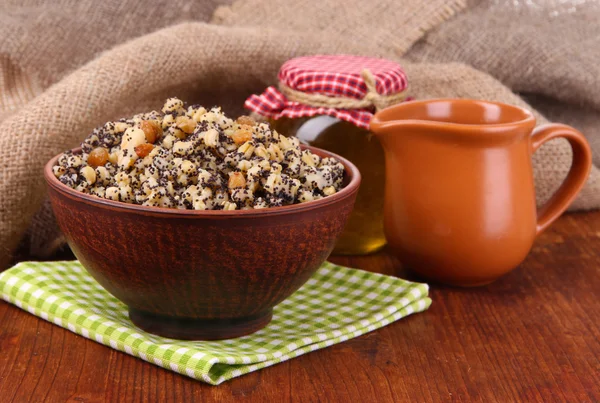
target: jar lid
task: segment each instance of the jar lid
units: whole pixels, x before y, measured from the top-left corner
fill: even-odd
[[[349,55],[315,55],[291,59],[282,65],[278,75],[279,83],[278,88],[268,87],[263,94],[250,96],[245,103],[246,108],[261,115],[276,119],[283,117],[294,118],[321,115],[333,116],[367,129],[374,111],[405,100],[405,91],[408,85],[406,75],[401,66],[389,60]]]

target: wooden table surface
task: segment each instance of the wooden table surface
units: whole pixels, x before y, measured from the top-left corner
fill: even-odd
[[[285,401],[395,402],[408,401],[481,401],[488,402],[539,401],[600,402],[600,212],[565,215],[539,238],[530,255],[521,267],[489,286],[475,289],[462,289],[431,285],[433,303],[430,309],[355,339],[234,379],[215,388],[116,351],[44,321],[4,302],[0,302],[0,402],[34,402],[203,401],[243,399],[274,402]],[[386,251],[371,256],[335,258],[336,263],[412,279]]]

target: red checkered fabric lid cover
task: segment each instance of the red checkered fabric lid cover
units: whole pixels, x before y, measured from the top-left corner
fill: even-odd
[[[364,69],[368,69],[375,79],[376,92],[381,95],[390,95],[402,92],[408,87],[406,75],[400,65],[389,60],[347,55],[316,55],[295,58],[284,63],[279,71],[278,78],[281,84],[293,90],[309,94],[319,94],[331,97],[341,97],[361,100],[366,96],[368,89],[361,74]],[[249,96],[244,105],[247,109],[269,118],[278,119],[282,117],[295,118],[319,115],[329,115],[349,122],[363,128],[368,129],[374,110],[373,108],[356,109],[341,109],[321,106],[317,107],[289,100],[281,91],[274,87],[268,87],[262,94]]]

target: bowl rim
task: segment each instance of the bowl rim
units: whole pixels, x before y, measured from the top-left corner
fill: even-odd
[[[138,213],[145,215],[172,217],[206,218],[210,217],[216,219],[220,218],[251,217],[288,214],[311,210],[330,205],[340,201],[357,192],[361,181],[361,174],[357,167],[348,160],[334,153],[312,146],[301,144],[301,149],[307,149],[323,157],[334,157],[344,165],[346,174],[350,176],[348,184],[335,194],[313,201],[285,206],[246,210],[195,210],[145,206],[104,199],[77,191],[60,182],[53,173],[52,169],[58,159],[64,152],[57,154],[48,161],[44,168],[44,177],[48,186],[65,196],[75,200],[106,209],[125,212]],[[81,146],[70,150],[74,153],[81,153]]]

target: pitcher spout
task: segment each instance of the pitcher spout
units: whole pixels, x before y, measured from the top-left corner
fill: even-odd
[[[405,103],[379,110],[372,118],[370,122],[370,130],[380,141],[385,150],[391,142],[396,143],[399,139],[397,134],[404,132],[407,126],[423,123],[420,119],[415,119],[415,117],[402,113]]]
[[[392,108],[387,108],[375,114],[371,120],[370,125],[370,130],[380,141],[385,148],[386,143],[406,126],[410,122],[402,119],[397,119],[387,110]]]
[[[379,137],[383,137],[386,135],[391,134],[398,130],[403,125],[402,121],[382,121],[375,115],[372,119],[370,123],[370,131],[374,134]]]
[[[383,142],[388,137],[401,131],[407,126],[418,124],[425,124],[429,123],[426,115],[421,113],[418,113],[413,106],[418,102],[410,101],[412,102],[406,102],[389,107],[379,111],[372,117],[370,124],[370,131],[378,137]]]

